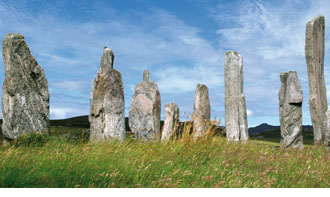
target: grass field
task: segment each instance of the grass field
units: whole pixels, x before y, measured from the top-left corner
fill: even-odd
[[[330,154],[322,147],[307,146],[302,150],[284,150],[274,147],[280,145],[272,140],[267,141],[251,140],[247,144],[236,143],[227,143],[225,138],[216,136],[196,141],[186,137],[169,143],[151,143],[137,142],[130,135],[124,143],[110,142],[103,144],[88,144],[88,137],[84,136],[84,129],[70,128],[53,128],[50,136],[39,135],[27,136],[18,139],[12,147],[0,147],[0,187],[194,187],[324,187],[330,187]]]

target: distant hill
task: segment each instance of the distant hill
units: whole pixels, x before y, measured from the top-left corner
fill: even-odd
[[[84,115],[86,116],[81,116],[64,119],[50,120],[51,127],[52,126],[60,126],[71,127],[86,128],[90,128],[90,124],[88,119],[88,115]],[[131,131],[131,129],[129,127],[128,121],[128,117],[125,118],[125,123],[126,131]],[[164,121],[161,121],[161,126],[163,125]]]
[[[50,120],[51,127],[52,126],[60,126],[71,127],[88,128],[90,127],[90,124],[88,119],[88,115],[83,115],[85,116],[80,116],[64,119],[60,119]]]
[[[273,126],[266,123],[262,123],[264,124],[261,124],[255,127],[251,127],[248,129],[249,135],[257,135],[261,134],[265,132],[275,131],[276,130],[280,130],[280,126]]]
[[[281,137],[280,132],[280,126],[274,126],[264,123],[254,127],[252,127],[248,129],[249,135],[252,137],[258,136],[262,136],[265,138],[279,138]],[[307,139],[313,139],[313,127],[309,125],[303,125],[303,137]]]
[[[252,137],[261,136],[265,138],[280,138],[280,126],[275,126],[264,123],[254,127],[252,127],[248,129],[249,135]],[[61,119],[51,120],[50,121],[51,126],[74,127],[81,128],[89,128],[90,126],[89,122],[88,117],[87,115],[83,116],[79,116],[65,119]],[[304,125],[306,126],[303,126],[303,134],[304,138],[308,138],[312,139],[313,137],[313,130],[312,126],[308,125]],[[128,122],[128,117],[126,117],[125,120],[126,131],[130,131],[130,130]],[[220,133],[224,128],[225,127],[220,126],[216,131]],[[161,124],[161,129],[164,123],[164,122],[162,119]],[[184,122],[179,125],[183,127]],[[2,121],[0,118],[0,122],[2,125]]]

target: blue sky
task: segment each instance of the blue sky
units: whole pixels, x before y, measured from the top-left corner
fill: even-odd
[[[319,14],[324,15],[326,20],[325,71],[328,99],[330,101],[330,22],[330,3],[326,0],[259,1],[167,0],[143,0],[71,1],[66,0],[54,1],[8,1],[0,0],[0,37],[3,39],[7,33],[20,33],[24,35],[31,51],[45,71],[48,80],[50,93],[50,111],[52,119],[57,119],[89,114],[90,84],[97,72],[104,45],[110,47],[115,55],[114,68],[122,73],[124,85],[126,115],[128,114],[132,93],[136,84],[142,80],[143,69],[150,69],[150,78],[158,84],[161,96],[163,118],[165,103],[176,102],[180,108],[181,120],[193,111],[194,92],[197,83],[208,85],[211,105],[211,116],[220,118],[224,124],[224,59],[226,50],[234,50],[240,52],[243,57],[244,69],[244,89],[247,105],[249,126],[255,126],[265,122],[274,125],[279,125],[278,108],[278,92],[280,88],[280,72],[296,70],[304,92],[303,111],[303,124],[311,124],[308,102],[308,86],[307,69],[304,53],[306,23]],[[0,61],[0,81],[4,81],[4,70],[3,61]]]

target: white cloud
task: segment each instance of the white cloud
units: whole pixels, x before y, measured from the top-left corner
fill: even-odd
[[[223,70],[225,50],[237,50],[244,58],[244,89],[246,96],[247,106],[253,115],[249,121],[256,117],[271,115],[277,117],[278,110],[278,91],[280,86],[279,73],[291,70],[296,70],[303,87],[305,102],[308,102],[308,88],[306,66],[304,55],[305,23],[320,13],[326,16],[326,61],[325,66],[329,66],[328,54],[330,49],[329,32],[330,4],[326,1],[301,1],[295,0],[278,3],[263,1],[249,1],[239,2],[239,7],[219,7],[212,13],[213,19],[219,23],[218,31],[219,41],[216,45],[204,36],[201,27],[189,25],[175,15],[160,9],[149,8],[148,13],[141,11],[128,11],[114,13],[110,8],[98,7],[96,15],[102,16],[103,20],[81,20],[71,21],[65,17],[59,16],[59,8],[53,8],[51,4],[43,6],[43,11],[33,13],[22,10],[17,10],[10,4],[0,3],[0,33],[3,37],[7,32],[21,32],[25,37],[32,52],[40,64],[45,70],[51,91],[52,116],[59,117],[86,114],[88,110],[90,83],[97,72],[104,45],[112,48],[115,54],[115,60],[114,67],[122,73],[124,85],[126,103],[128,104],[135,85],[142,80],[142,73],[144,69],[150,69],[150,79],[157,82],[162,96],[162,103],[173,101],[180,105],[180,109],[192,109],[195,88],[197,83],[205,84],[209,87],[212,109],[223,112]],[[325,68],[325,79],[329,79],[327,72]],[[226,9],[231,15],[224,15]],[[106,13],[111,10],[112,14]],[[80,107],[85,110],[79,111]]]
[[[199,35],[201,31],[198,27],[189,26],[172,14],[163,10],[151,7],[147,14],[143,12],[131,14],[130,12],[125,12],[118,16],[111,15],[102,21],[92,20],[73,22],[57,14],[57,8],[47,11],[51,6],[45,4],[42,12],[31,13],[24,10],[18,10],[10,4],[0,3],[0,9],[5,11],[0,13],[0,18],[9,20],[0,20],[1,27],[6,26],[6,28],[0,28],[0,35],[9,32],[18,32],[23,34],[32,52],[46,73],[51,91],[51,99],[52,115],[58,119],[75,113],[66,102],[76,102],[78,106],[84,103],[89,103],[89,92],[90,84],[98,69],[100,59],[104,45],[113,49],[115,56],[114,68],[122,72],[126,100],[130,99],[135,85],[142,80],[142,70],[149,68],[151,75],[151,79],[158,83],[162,94],[172,93],[180,97],[183,93],[190,92],[190,96],[194,96],[193,91],[198,83],[206,84],[210,89],[219,87],[223,82],[221,75],[224,69],[219,69],[223,64],[224,52],[217,49],[207,40]],[[129,18],[133,16],[138,17],[139,23],[133,22]],[[76,79],[81,77],[84,81]],[[104,14],[100,9],[100,15]]]
[[[252,111],[248,109],[247,110],[247,116],[249,117],[253,115],[253,111]]]
[[[227,40],[235,45],[241,46],[245,43],[248,42],[252,44],[247,46],[251,49],[253,53],[262,57],[266,60],[274,60],[278,58],[302,56],[304,55],[304,27],[305,21],[300,20],[302,13],[297,13],[297,10],[291,7],[290,6],[289,10],[285,2],[281,9],[270,7],[266,7],[260,2],[256,1],[256,2],[244,4],[241,8],[239,16],[229,17],[229,20],[233,22],[234,27],[219,29],[217,32]],[[295,18],[291,18],[286,15],[287,10],[294,11],[296,15]]]
[[[281,84],[279,78],[280,72],[286,72],[292,70],[297,71],[299,79],[303,88],[304,98],[304,103],[308,103],[308,88],[307,67],[305,59],[305,33],[306,23],[321,13],[326,18],[325,69],[325,79],[328,79],[327,67],[330,63],[326,55],[330,53],[330,26],[327,19],[330,19],[330,5],[328,1],[321,0],[317,1],[307,0],[303,1],[299,0],[287,1],[248,1],[240,2],[234,13],[225,14],[223,5],[211,10],[211,17],[220,24],[217,32],[219,36],[219,42],[224,48],[236,50],[243,56],[244,62],[244,89],[248,107],[253,113],[249,120],[249,125],[254,125],[259,121],[258,117],[265,117],[271,115],[278,118],[278,92]],[[308,111],[308,105],[304,105],[304,111]],[[325,80],[327,84],[330,84],[329,80]],[[303,124],[310,124],[308,122]]]
[[[208,88],[217,88],[223,84],[223,79],[221,75],[222,70],[216,69],[219,65],[216,66],[212,65],[208,65],[206,70],[205,67],[197,66],[190,68],[188,67],[170,66],[165,69],[157,71],[155,74],[157,77],[157,83],[161,92],[174,94],[177,93],[182,93],[194,91],[196,87],[197,83],[204,84],[208,86]]]
[[[87,111],[80,108],[62,107],[50,107],[50,111],[51,119],[62,119],[66,118],[81,115],[85,115],[89,113]]]
[[[64,81],[53,82],[50,86],[66,90],[71,91],[82,91],[89,87],[88,86],[86,83],[86,81],[82,81],[66,80],[62,80]]]

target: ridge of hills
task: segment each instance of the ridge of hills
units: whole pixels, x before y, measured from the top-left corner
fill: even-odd
[[[51,126],[60,127],[69,127],[84,128],[88,129],[90,126],[88,118],[88,115],[82,115],[84,116],[70,117],[72,118],[50,120],[50,124]],[[255,127],[250,127],[248,130],[250,136],[253,137],[261,136],[267,138],[280,138],[280,126],[276,126],[270,125],[266,123],[263,123]],[[313,127],[309,125],[303,125],[303,134],[304,138],[313,138]],[[130,130],[128,122],[128,117],[126,117],[125,120],[125,126],[127,131],[131,131]],[[222,130],[226,127],[223,126],[222,126],[217,127],[221,130]],[[161,120],[161,127],[163,126],[164,122],[165,121]],[[0,124],[2,124],[2,120],[0,118]]]

